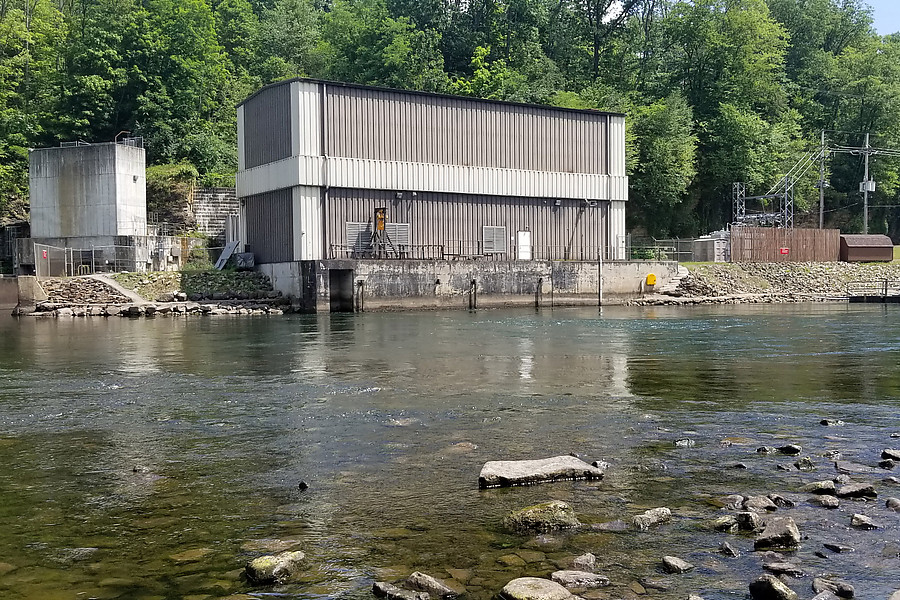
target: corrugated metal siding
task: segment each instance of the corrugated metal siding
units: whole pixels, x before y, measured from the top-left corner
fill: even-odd
[[[607,174],[608,167],[608,114],[579,113],[535,107],[497,105],[472,99],[423,96],[399,92],[331,86],[327,88],[325,124],[328,156],[432,164],[474,166],[571,173]]]
[[[482,243],[482,226],[502,226],[507,228],[507,255],[499,258],[514,259],[516,231],[531,230],[535,258],[564,258],[594,261],[600,248],[605,247],[607,204],[602,202],[590,207],[583,201],[561,200],[558,207],[555,200],[478,195],[464,195],[421,192],[414,197],[408,192],[399,200],[394,192],[374,190],[334,189],[330,191],[326,215],[327,240],[336,247],[344,247],[353,241],[346,238],[346,222],[367,222],[373,220],[376,207],[388,207],[388,222],[410,223],[410,245],[415,246],[444,245],[446,254],[455,254],[450,242]]]
[[[323,155],[322,148],[321,89],[319,84],[308,82],[299,81],[293,82],[291,90],[292,100],[297,107],[298,114],[294,116],[297,121],[296,140],[297,154],[304,156],[318,156]]]
[[[244,146],[244,157],[245,169],[290,157],[292,149],[291,130],[291,99],[290,95],[291,85],[280,85],[264,89],[250,101],[243,104]]]
[[[616,115],[608,115],[609,127],[609,174],[613,176],[626,176],[626,159],[625,155],[626,143],[626,130],[625,117]]]
[[[248,252],[254,252],[256,263],[288,262],[294,260],[293,241],[293,194],[291,189],[284,189],[243,198],[244,205],[243,212],[246,230],[246,247]]]

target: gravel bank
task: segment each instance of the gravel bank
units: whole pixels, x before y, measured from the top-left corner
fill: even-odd
[[[900,281],[900,263],[833,263],[725,263],[686,265],[690,272],[680,283],[677,289],[669,295],[648,296],[630,303],[636,305],[724,303],[791,302],[826,301],[847,298],[848,286],[855,282],[871,282],[882,280]]]

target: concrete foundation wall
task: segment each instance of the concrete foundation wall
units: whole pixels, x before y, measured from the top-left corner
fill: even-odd
[[[0,308],[11,308],[17,305],[18,299],[18,292],[17,281],[15,277],[7,276],[0,276]]]
[[[594,262],[556,261],[387,261],[326,260],[261,265],[260,270],[271,278],[275,289],[293,298],[301,308],[326,312],[334,309],[340,301],[351,302],[355,310],[377,310],[435,308],[458,308],[504,306],[532,306],[597,305],[599,301],[599,264]],[[616,303],[639,297],[645,289],[646,276],[651,273],[657,275],[657,286],[662,286],[677,274],[677,262],[612,262],[603,264],[603,303]],[[344,298],[343,288],[352,285],[352,299]],[[341,285],[342,291],[333,290],[333,285]]]

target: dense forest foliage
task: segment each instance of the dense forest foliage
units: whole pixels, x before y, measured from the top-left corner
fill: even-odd
[[[66,140],[111,141],[123,129],[144,138],[151,164],[185,164],[209,184],[232,181],[236,166],[236,104],[262,85],[285,78],[303,76],[498,99],[628,112],[629,120],[630,226],[650,234],[687,236],[717,228],[731,219],[731,183],[747,181],[749,193],[765,193],[805,152],[816,148],[823,128],[833,143],[856,146],[863,140],[857,132],[871,132],[873,146],[900,148],[900,35],[881,37],[873,31],[869,7],[859,0],[0,0],[0,218],[22,216],[27,209],[27,148],[54,145]],[[850,231],[862,229],[859,184],[862,179],[862,158],[839,154],[830,163],[826,221]],[[900,230],[900,159],[874,157],[871,170],[879,186],[872,200],[870,230],[900,234]],[[798,222],[818,223],[816,173],[798,187]]]

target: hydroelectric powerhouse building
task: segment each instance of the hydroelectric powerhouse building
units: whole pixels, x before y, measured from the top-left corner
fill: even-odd
[[[311,307],[345,311],[371,304],[430,305],[471,303],[473,296],[540,301],[545,292],[574,297],[596,297],[600,279],[599,262],[625,260],[625,205],[629,194],[625,165],[625,116],[620,114],[493,101],[297,78],[266,86],[238,105],[238,194],[241,204],[241,241],[277,287]]]

